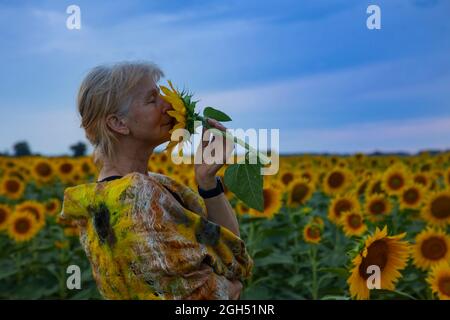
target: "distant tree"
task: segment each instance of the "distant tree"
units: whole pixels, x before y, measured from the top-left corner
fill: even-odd
[[[75,144],[70,146],[70,150],[71,149],[73,153],[73,157],[78,157],[85,156],[86,154],[87,147],[85,143],[81,142],[79,142]]]
[[[16,156],[28,156],[32,154],[30,148],[27,141],[21,141],[14,144],[13,148],[15,157]]]

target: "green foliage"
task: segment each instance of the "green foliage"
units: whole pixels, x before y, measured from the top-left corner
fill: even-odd
[[[4,234],[0,232],[0,299],[101,299],[92,276],[89,262],[80,246],[78,238],[74,237],[67,238],[63,233],[63,229],[56,223],[52,217],[48,217],[46,227],[40,231],[36,237],[25,243],[16,243]],[[79,265],[81,272],[81,290],[67,290],[66,282],[68,275],[66,271],[69,265]],[[56,243],[65,243],[65,248],[57,248]]]
[[[210,118],[223,122],[232,121],[232,120],[228,115],[221,111],[213,108],[211,107],[206,107],[203,112],[203,116],[206,117]]]
[[[237,163],[239,164],[233,164],[228,166],[225,172],[224,181],[229,190],[232,192],[249,207],[253,208],[262,212],[264,208],[264,200],[262,191],[263,189],[263,177],[260,172],[262,167],[261,164]]]

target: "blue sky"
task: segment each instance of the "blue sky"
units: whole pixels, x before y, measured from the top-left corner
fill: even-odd
[[[0,52],[0,106],[3,116],[1,122],[0,151],[8,151],[17,140],[28,140],[33,151],[53,155],[70,152],[68,146],[78,141],[86,141],[76,112],[75,99],[78,86],[86,72],[95,65],[124,60],[147,60],[156,62],[173,81],[192,90],[200,101],[199,106],[216,106],[234,118],[229,128],[280,128],[280,152],[346,152],[400,151],[415,152],[425,149],[450,149],[450,0],[390,0],[386,1],[338,0],[286,0],[267,1],[243,0],[201,1],[75,1],[0,1],[0,33],[2,45]],[[73,3],[81,8],[81,30],[67,30],[66,25],[66,8]],[[381,30],[367,30],[366,25],[368,4],[378,4],[381,9]]]

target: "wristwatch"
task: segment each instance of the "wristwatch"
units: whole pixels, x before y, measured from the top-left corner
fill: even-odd
[[[224,190],[220,177],[216,177],[216,187],[212,189],[206,190],[201,189],[198,185],[198,192],[201,197],[205,199],[214,197],[224,192]]]

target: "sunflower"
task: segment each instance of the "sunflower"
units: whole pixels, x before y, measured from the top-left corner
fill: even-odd
[[[289,207],[296,207],[300,205],[305,204],[311,197],[313,192],[313,188],[311,184],[309,184],[306,180],[302,179],[295,179],[290,185],[288,192],[288,197],[287,201]]]
[[[377,194],[384,194],[386,193],[384,189],[383,190],[382,176],[379,174],[375,174],[370,180],[370,181],[366,189],[366,195],[365,193],[366,198],[372,195]]]
[[[429,227],[417,235],[415,239],[415,244],[413,247],[413,256],[415,265],[420,268],[424,270],[429,269],[437,264],[442,263],[440,262],[450,261],[450,237],[444,231],[435,229]]]
[[[16,212],[11,216],[8,228],[8,232],[9,236],[17,242],[27,241],[31,239],[38,233],[40,229],[37,225],[36,219],[34,217],[30,212]]]
[[[291,171],[284,171],[283,169],[283,172],[280,172],[280,180],[285,187],[289,187],[291,183],[292,182],[293,182],[296,177],[295,173]]]
[[[45,225],[45,206],[40,203],[36,201],[31,200],[27,200],[15,206],[14,212],[18,213],[23,212],[28,212],[33,215],[36,221],[36,224],[39,228]]]
[[[50,181],[53,177],[55,171],[53,165],[49,160],[42,158],[41,158],[34,162],[34,163],[32,167],[32,175],[36,181],[46,183]]]
[[[371,221],[379,221],[383,217],[391,213],[391,204],[388,198],[381,194],[375,194],[368,197],[365,201],[364,208],[365,212],[368,216]]]
[[[80,165],[80,170],[85,176],[97,174],[97,169],[91,157],[88,157],[81,160]]]
[[[360,211],[352,210],[354,211],[343,211],[340,220],[340,224],[343,228],[344,233],[347,237],[356,236],[360,236],[366,232],[367,227],[364,221],[364,217]]]
[[[325,177],[323,183],[323,189],[327,194],[332,195],[340,193],[346,190],[350,186],[352,182],[352,178],[353,178],[351,173],[348,169],[336,167],[329,172]]]
[[[450,189],[434,192],[429,195],[422,210],[422,216],[424,220],[434,225],[440,226],[444,226],[450,223]]]
[[[278,213],[282,206],[282,200],[280,191],[277,190],[270,187],[263,188],[264,207],[262,212],[252,208],[249,209],[249,214],[253,216],[257,216],[269,218],[273,218],[274,215]]]
[[[62,182],[66,182],[64,183],[70,182],[72,175],[75,171],[75,167],[74,162],[69,159],[61,159],[56,165],[57,169],[57,173]]]
[[[24,184],[20,179],[13,177],[5,177],[1,182],[0,191],[1,189],[1,194],[4,195],[9,198],[15,200],[21,198],[22,195],[25,189],[25,185]]]
[[[377,227],[374,234],[367,236],[360,249],[357,250],[356,255],[352,261],[353,268],[350,276],[347,281],[349,285],[351,296],[360,299],[368,299],[371,294],[367,285],[367,281],[370,276],[367,272],[368,267],[374,265],[379,267],[381,272],[380,279],[381,289],[390,290],[395,290],[395,284],[401,275],[399,271],[406,267],[409,255],[409,244],[405,241],[400,241],[406,235],[405,233],[393,236],[387,236],[387,227],[385,226],[382,231]]]
[[[323,228],[320,224],[316,223],[308,223],[303,229],[303,237],[306,243],[317,244],[321,241],[322,232]]]
[[[408,181],[408,174],[407,170],[404,165],[400,164],[396,164],[390,167],[389,167],[387,171],[383,174],[382,183],[382,188],[387,191],[391,195],[397,195],[401,194],[406,185]]]
[[[61,211],[61,202],[60,200],[56,198],[52,198],[45,203],[45,208],[47,215],[51,216],[55,216],[57,213]]]
[[[317,180],[317,177],[313,170],[309,169],[306,169],[299,173],[300,178],[304,179],[307,182],[311,185],[315,185]]]
[[[414,183],[422,185],[425,189],[429,189],[432,183],[432,180],[428,173],[419,172],[421,173],[415,173],[413,176],[413,181]]]
[[[11,216],[12,212],[9,206],[2,204],[0,204],[0,230],[3,230],[7,228],[8,223]]]
[[[409,184],[411,185],[405,187],[400,196],[400,208],[403,209],[409,208],[410,209],[418,209],[421,205],[425,192],[422,186],[417,184]]]
[[[427,278],[427,281],[430,285],[433,293],[437,293],[439,300],[450,300],[450,263],[441,263],[432,268]]]
[[[162,97],[165,101],[171,104],[173,109],[167,112],[170,116],[176,120],[176,122],[172,129],[168,132],[172,135],[173,132],[178,129],[186,129],[192,135],[195,131],[195,124],[196,114],[194,113],[197,101],[192,101],[192,95],[185,92],[181,92],[177,91],[169,80],[168,82],[170,89],[164,86],[160,86],[160,87],[164,94]],[[180,142],[176,141],[170,141],[165,150],[171,152],[175,146]],[[180,151],[180,155],[182,155],[182,145]]]
[[[359,211],[359,204],[358,200],[354,194],[348,193],[350,194],[340,195],[336,196],[331,202],[328,212],[328,216],[329,220],[336,224],[339,224],[341,216],[343,211]]]

